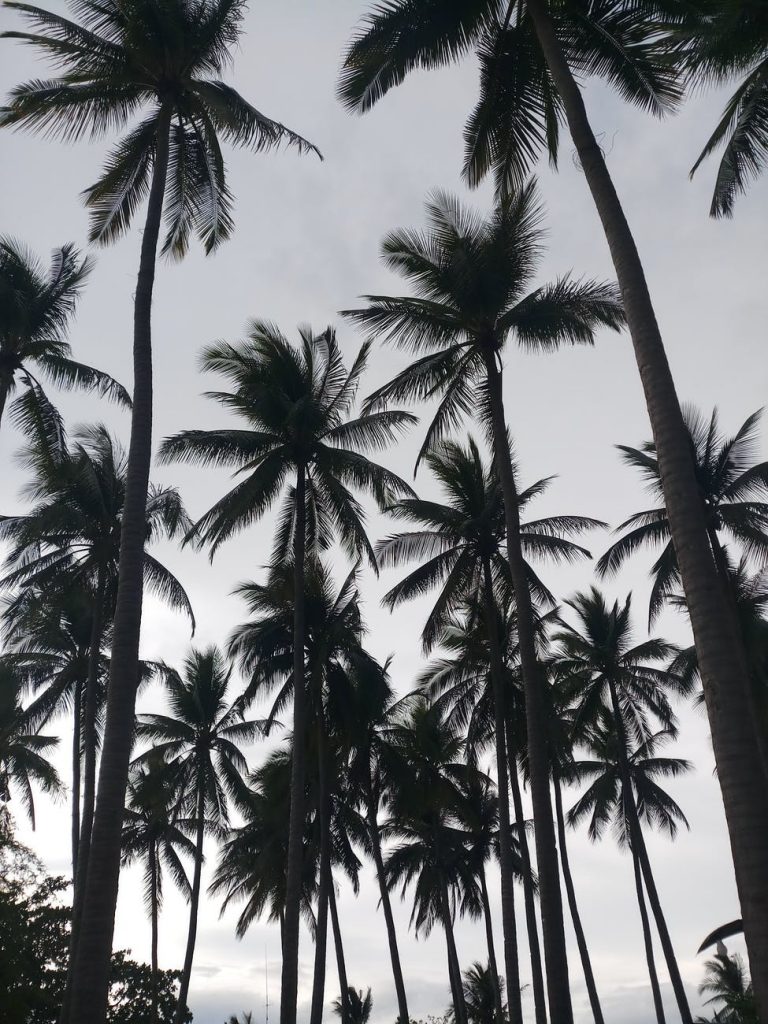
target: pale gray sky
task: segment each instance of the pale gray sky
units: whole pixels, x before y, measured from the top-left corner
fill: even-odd
[[[183,428],[220,425],[226,419],[200,392],[215,385],[197,372],[198,350],[214,338],[237,339],[250,316],[273,318],[289,334],[302,321],[321,329],[363,292],[399,292],[400,284],[378,262],[379,241],[390,228],[422,224],[424,195],[436,185],[457,192],[483,210],[489,206],[488,188],[468,196],[460,181],[461,129],[477,90],[475,65],[413,76],[364,119],[346,115],[334,95],[339,58],[352,27],[366,6],[361,0],[253,0],[232,81],[252,103],[317,143],[326,160],[235,152],[228,156],[230,183],[236,197],[237,234],[212,260],[195,250],[183,264],[159,266],[154,313],[156,439]],[[735,221],[715,223],[707,218],[713,165],[690,183],[686,174],[723,105],[723,96],[696,97],[674,119],[659,124],[591,86],[587,102],[637,239],[681,396],[709,411],[716,402],[729,431],[763,403],[768,381],[765,354],[766,182],[738,203]],[[615,524],[647,503],[639,480],[619,464],[613,444],[641,442],[650,435],[628,337],[605,335],[593,350],[566,351],[548,358],[508,354],[505,397],[524,482],[559,473],[538,511],[590,514]],[[669,785],[692,824],[675,844],[651,837],[651,856],[684,978],[695,1005],[704,959],[694,954],[704,933],[737,913],[735,889],[706,723],[701,714],[684,706],[676,754],[694,761],[696,772]],[[569,839],[574,875],[606,1017],[615,1024],[646,1024],[652,1009],[629,859],[608,840],[593,847],[580,832]],[[41,255],[68,240],[85,246],[87,219],[78,195],[97,176],[106,145],[64,145],[7,133],[0,142],[0,230],[22,239]],[[231,1013],[250,1008],[263,1020],[265,952],[269,968],[271,1015],[276,1015],[279,975],[277,930],[257,923],[241,943],[234,938],[235,911],[219,919],[217,906],[208,900],[202,913],[190,1001],[198,1024],[219,1024]],[[140,236],[140,218],[129,237],[100,253],[71,338],[77,355],[130,384],[131,308]],[[199,623],[195,643],[223,642],[245,611],[229,592],[243,578],[259,578],[271,543],[268,520],[224,547],[211,567],[206,557],[168,548],[163,555],[189,589]],[[565,136],[559,175],[540,169],[551,245],[539,279],[567,271],[610,279],[611,263],[587,190]],[[397,1014],[372,866],[365,864],[360,897],[343,887],[340,904],[350,983],[374,989],[374,1024],[388,1024]],[[393,678],[405,692],[422,663],[417,637],[426,604],[389,615],[377,603],[396,575],[364,581],[371,648],[378,655],[394,654]],[[418,942],[408,930],[409,905],[395,903],[412,1015],[441,1014],[449,999],[442,934]],[[115,943],[141,959],[149,958],[149,927],[142,908],[139,876],[132,870],[122,878]],[[142,652],[178,664],[190,642],[186,623],[149,600],[143,628]],[[40,801],[38,833],[21,832],[54,872],[68,873],[68,807]],[[179,485],[192,515],[201,514],[228,483],[224,474],[178,467],[155,469],[154,479]],[[183,956],[187,909],[169,887],[159,935],[162,967],[179,967]],[[48,74],[28,49],[2,42],[0,94],[20,80]],[[3,511],[18,509],[22,475],[12,460],[21,438],[6,428],[0,441]],[[88,399],[66,395],[59,403],[71,424],[102,417],[127,441],[127,418]],[[628,567],[611,588],[619,596],[634,588],[638,635],[644,630],[647,558]],[[463,965],[486,957],[482,926],[462,920],[456,934]],[[561,598],[593,581],[590,565],[543,572]],[[376,347],[364,387],[370,391],[404,363],[400,353]],[[569,931],[569,951],[578,1024],[590,1019],[576,948]],[[383,461],[410,474],[419,429]],[[307,1012],[313,949],[304,936],[300,996]],[[686,640],[685,623],[668,615],[660,627],[671,639]],[[350,356],[362,340],[350,326],[339,324],[341,343]],[[328,1002],[337,994],[335,964],[329,949]],[[388,528],[380,516],[370,516],[373,537]],[[605,549],[607,534],[589,538],[595,554]],[[522,976],[530,981],[521,927]],[[162,701],[155,692],[140,702],[144,710]],[[16,24],[11,12],[1,11],[0,28]],[[422,473],[416,485],[428,494],[434,487]],[[49,8],[65,10],[63,0],[48,0]]]

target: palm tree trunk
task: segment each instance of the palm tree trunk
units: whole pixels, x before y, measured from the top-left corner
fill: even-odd
[[[570,911],[572,919],[594,1022],[594,1024],[605,1024],[598,995],[586,940],[578,908],[573,880],[567,851],[566,834],[560,779],[556,770],[553,774],[553,782],[562,871]]]
[[[488,353],[485,361],[494,443],[494,453],[504,501],[507,551],[516,604],[519,646],[525,700],[531,793],[533,808],[549,1012],[550,1019],[557,1024],[573,1024],[558,859],[549,784],[550,770],[547,737],[548,731],[543,700],[541,675],[535,648],[534,616],[520,539],[518,501],[510,453],[503,401],[501,375],[494,353]]]
[[[410,1020],[400,960],[393,914],[386,882],[377,817],[378,801],[374,800],[369,773],[367,780],[367,789],[366,798],[368,826],[380,893],[380,900],[385,919],[393,976],[397,997],[399,1018],[397,1024],[409,1024]]]
[[[644,896],[641,871],[637,854],[633,848],[632,856],[637,898],[641,919],[649,975],[653,998],[657,1024],[666,1024],[658,977],[656,969],[653,947],[653,940]]]
[[[514,900],[514,877],[512,857],[507,758],[505,739],[504,669],[497,625],[496,608],[489,558],[483,558],[483,580],[486,626],[489,643],[492,685],[494,698],[496,768],[497,766],[499,819],[499,860],[501,879],[501,894],[505,968],[508,992],[509,1015],[511,1024],[523,1024],[520,988],[519,961]]]
[[[708,542],[704,515],[683,419],[639,254],[599,146],[590,125],[582,97],[557,38],[546,0],[528,0],[527,8],[563,106],[578,156],[604,229],[621,291],[655,442],[666,508],[696,645],[717,768],[728,827],[754,987],[761,1016],[768,1016],[768,845],[768,793],[750,714],[747,667],[742,644],[724,610],[723,596]]]
[[[203,767],[199,765],[198,789],[196,805],[196,834],[194,872],[190,900],[190,911],[187,942],[178,998],[174,1018],[174,1024],[183,1024],[187,1002],[196,940],[203,859],[204,859],[205,810],[205,772]]]
[[[10,386],[9,383],[4,382],[0,384],[0,424],[1,426]]]
[[[609,679],[609,685],[614,723],[619,740],[619,765],[626,812],[630,830],[630,841],[638,861],[642,866],[646,887],[656,923],[667,966],[683,1024],[693,1024],[692,1018],[674,950],[662,911],[660,902],[650,867],[633,791],[630,767],[627,755],[627,738],[618,698],[617,689],[613,681]]]
[[[158,1016],[158,886],[156,848],[153,841],[150,845],[149,855],[150,859],[150,893],[151,927],[151,993],[150,1024],[157,1024]]]
[[[516,760],[509,716],[505,714],[505,727],[508,769],[517,829],[518,839],[523,867],[523,888],[526,922],[529,945],[536,1024],[547,1024],[546,1004],[536,910],[533,872],[527,836]]]
[[[489,969],[494,989],[494,1001],[497,1024],[503,1024],[504,1020],[500,981],[496,956],[491,911],[484,868],[481,867],[479,878],[480,883],[488,952]]]
[[[77,873],[78,848],[80,833],[81,766],[81,739],[82,687],[79,678],[75,684],[74,696],[73,723],[72,768],[72,824],[71,828],[72,856],[72,868],[73,886]]]
[[[296,1024],[298,975],[300,905],[302,882],[305,768],[306,700],[304,677],[305,624],[304,569],[306,535],[305,508],[305,466],[298,466],[295,493],[296,510],[295,514],[293,547],[294,569],[294,625],[293,680],[294,684],[293,739],[288,849],[287,855],[285,917],[281,982],[280,1024]]]
[[[318,812],[320,828],[320,874],[317,904],[317,917],[315,933],[315,952],[314,973],[310,1017],[310,1024],[321,1024],[325,997],[325,987],[329,891],[332,883],[331,874],[328,809],[327,768],[325,750],[325,733],[322,707],[316,707],[317,748],[318,754]]]
[[[109,685],[99,783],[77,953],[71,964],[71,1018],[79,1024],[103,1024],[106,1012],[110,961],[119,880],[121,827],[131,745],[133,737],[138,670],[138,651],[142,608],[146,501],[151,454],[152,426],[152,370],[151,313],[156,257],[168,165],[170,109],[162,109],[158,116],[156,152],[142,244],[134,307],[134,386],[130,442],[121,535],[118,591],[114,622]]]
[[[449,975],[456,1024],[468,1024],[466,1007],[463,990],[460,966],[456,949],[446,880],[441,877],[440,883],[441,915],[446,941]]]
[[[341,1015],[342,1024],[349,1024],[349,988],[344,951],[333,880],[331,876],[329,888],[329,906],[333,932],[340,991]]]

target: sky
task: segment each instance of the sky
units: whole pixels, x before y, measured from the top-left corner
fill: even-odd
[[[461,130],[476,95],[477,73],[473,60],[445,71],[414,74],[364,118],[348,114],[334,96],[340,58],[351,30],[367,6],[360,0],[253,0],[230,80],[255,106],[315,142],[325,157],[229,151],[226,164],[236,201],[236,233],[212,259],[194,249],[183,263],[159,265],[154,303],[155,441],[182,429],[224,426],[227,416],[201,394],[219,383],[198,373],[198,353],[212,339],[240,340],[249,317],[270,318],[291,337],[297,324],[337,325],[343,352],[351,360],[363,339],[336,311],[356,306],[362,293],[403,293],[402,284],[379,262],[379,241],[394,227],[421,227],[429,189],[448,189],[484,212],[493,199],[487,186],[470,195],[461,182]],[[727,433],[762,405],[766,391],[766,180],[739,201],[734,220],[716,223],[707,217],[714,165],[707,163],[691,183],[687,174],[724,104],[724,94],[696,95],[675,116],[661,123],[626,105],[599,86],[588,85],[586,101],[639,247],[680,396],[708,413],[717,404]],[[628,337],[605,332],[594,347],[541,356],[506,353],[505,399],[522,485],[555,473],[558,477],[536,507],[537,514],[585,514],[616,524],[648,503],[641,481],[618,460],[615,444],[638,444],[651,435]],[[685,984],[695,1008],[705,959],[695,953],[705,933],[739,913],[724,820],[705,717],[689,705],[679,707],[680,735],[673,754],[693,761],[694,771],[668,785],[691,825],[675,842],[649,835],[650,854]],[[653,1013],[630,863],[609,838],[593,846],[582,831],[568,835],[576,888],[605,1015],[614,1024],[645,1024]],[[0,142],[0,231],[22,240],[42,257],[66,241],[87,246],[87,218],[79,193],[97,177],[108,142],[69,145],[7,132]],[[147,599],[142,630],[142,655],[179,665],[190,645],[223,644],[246,610],[231,591],[243,579],[262,580],[271,542],[270,517],[223,546],[212,565],[204,555],[165,544],[155,552],[178,574],[192,599],[198,624],[193,641],[186,620]],[[231,1014],[250,1009],[262,1023],[268,986],[270,1018],[277,1019],[280,941],[275,926],[257,922],[241,942],[234,935],[236,907],[220,918],[218,903],[208,899],[202,908],[190,1002],[198,1024],[220,1024]],[[118,244],[93,254],[97,260],[70,336],[76,355],[130,384],[131,318],[142,224],[140,219]],[[539,270],[540,283],[567,271],[610,281],[613,275],[607,247],[569,139],[564,135],[559,172],[538,168],[550,246]],[[350,984],[374,990],[373,1024],[390,1024],[397,1012],[373,867],[363,864],[359,897],[342,883],[339,906]],[[379,603],[398,573],[364,576],[365,615],[373,654],[394,657],[391,675],[400,693],[409,690],[423,662],[418,636],[428,607],[425,601],[388,614]],[[410,903],[395,899],[398,934],[412,1016],[441,1015],[449,1002],[444,940],[439,931],[418,939],[409,928]],[[18,814],[19,831],[55,874],[69,872],[68,803],[40,800],[34,835]],[[122,875],[114,944],[148,960],[150,934],[136,869]],[[179,487],[191,516],[200,516],[228,485],[226,473],[176,465],[153,468],[153,480]],[[187,925],[186,906],[168,884],[160,926],[160,966],[181,967]],[[23,472],[13,458],[23,439],[5,423],[0,440],[2,512],[23,511]],[[88,396],[56,396],[69,425],[102,420],[127,444],[128,417]],[[612,597],[632,593],[638,640],[645,635],[649,559],[640,556],[605,588]],[[0,95],[19,81],[48,73],[30,50],[2,40]],[[586,563],[565,569],[541,568],[546,582],[562,600],[595,581]],[[375,344],[363,391],[371,391],[404,365],[404,354]],[[462,965],[487,957],[482,923],[461,920],[455,930]],[[569,957],[577,1024],[591,1019],[575,943],[569,926]],[[424,422],[381,460],[410,477]],[[300,1020],[308,1016],[313,949],[306,933],[301,945]],[[682,644],[689,638],[684,620],[667,614],[656,631]],[[670,1021],[677,1019],[661,952],[657,952]],[[140,710],[162,710],[162,693],[150,690],[140,700]],[[378,538],[390,529],[384,518],[370,509],[370,534]],[[339,992],[329,943],[327,1005]],[[68,722],[59,720],[62,772],[67,772]],[[597,531],[587,541],[595,556],[607,548],[610,534]],[[423,470],[415,482],[423,496],[439,495]],[[524,930],[521,926],[521,974],[530,982]],[[0,8],[0,30],[16,26],[16,15]],[[525,1020],[534,1019],[530,986],[523,992]],[[501,939],[500,906],[494,899],[497,949]],[[258,745],[248,752],[254,766],[265,753]],[[49,8],[65,12],[62,0],[48,0]],[[216,856],[211,848],[205,873],[208,879]]]

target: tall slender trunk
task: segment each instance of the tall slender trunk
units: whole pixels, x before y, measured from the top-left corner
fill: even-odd
[[[523,887],[527,934],[528,934],[536,1024],[547,1024],[546,1002],[536,910],[533,871],[526,829],[511,726],[509,716],[505,714],[505,730],[509,776],[517,827],[518,840],[523,867]]]
[[[768,853],[768,792],[750,713],[747,669],[743,646],[724,610],[723,596],[707,538],[706,525],[685,426],[637,248],[599,146],[590,125],[582,97],[557,38],[546,0],[528,0],[527,8],[563,106],[578,156],[603,226],[623,298],[627,320],[645,396],[659,463],[664,499],[695,640],[731,846],[755,993],[761,1015],[768,1017]]]
[[[410,1020],[398,947],[394,920],[389,893],[387,887],[377,818],[378,802],[374,797],[369,771],[367,782],[366,804],[368,824],[368,828],[379,887],[380,899],[386,925],[393,976],[397,997],[399,1018],[397,1024],[409,1024]]]
[[[566,834],[560,778],[557,771],[553,771],[553,783],[562,872],[569,906],[594,1022],[594,1024],[605,1024],[596,986],[589,953],[577,903],[576,895],[567,851]]]
[[[491,911],[484,868],[482,866],[479,875],[488,953],[489,970],[491,975],[494,992],[494,1001],[497,1024],[503,1024],[504,1020],[503,1007],[500,981],[496,956]]]
[[[619,739],[619,766],[626,810],[630,831],[630,842],[642,868],[647,892],[656,923],[668,970],[683,1024],[693,1024],[692,1018],[674,950],[662,911],[660,902],[651,870],[635,800],[627,751],[627,738],[616,686],[613,681],[609,679],[609,687],[615,728]]]
[[[151,454],[152,426],[152,370],[151,313],[156,255],[167,174],[171,110],[165,106],[158,115],[156,152],[142,244],[134,307],[134,385],[130,441],[121,534],[117,601],[114,620],[110,675],[98,792],[77,951],[69,969],[72,975],[71,996],[71,1018],[79,1024],[104,1024],[109,982],[109,970],[119,881],[121,828],[130,753],[134,730],[135,704],[138,676],[138,653],[142,608],[146,502]]]
[[[514,876],[512,855],[507,758],[505,735],[504,667],[498,630],[490,562],[486,556],[483,560],[483,586],[486,626],[489,643],[495,722],[494,732],[498,786],[499,825],[498,836],[505,966],[510,1020],[511,1024],[522,1024],[523,1017],[520,989],[519,961],[514,900]]]
[[[72,854],[72,868],[73,886],[77,873],[78,848],[80,833],[81,768],[81,745],[82,685],[79,679],[75,683],[74,691],[72,765],[72,815],[71,832]]]
[[[1,426],[10,386],[8,382],[4,381],[0,383],[0,424]]]
[[[320,849],[319,853],[320,869],[315,936],[315,953],[313,985],[310,1015],[310,1024],[321,1024],[325,997],[325,988],[329,892],[332,884],[331,874],[327,772],[325,733],[321,700],[316,693],[316,704],[315,708],[318,763],[318,813],[320,829]]]
[[[635,850],[632,849],[632,856],[637,898],[641,919],[646,956],[657,1024],[666,1024],[664,1010],[654,956],[652,935],[643,890],[642,876],[638,858]]]
[[[186,1009],[196,940],[203,859],[204,859],[205,811],[205,767],[198,766],[198,789],[196,803],[196,829],[194,870],[190,901],[190,913],[186,949],[177,1004],[174,1016],[174,1024],[182,1024]]]
[[[158,1020],[158,890],[158,867],[155,843],[151,842],[149,851],[150,861],[150,902],[151,924],[151,981],[150,985],[151,991],[150,1024],[157,1024]]]
[[[455,944],[450,903],[446,881],[441,876],[440,885],[440,891],[442,919],[446,942],[449,976],[456,1024],[468,1024],[466,1007],[463,990],[461,971]]]
[[[304,676],[305,625],[304,566],[306,541],[305,468],[302,464],[297,470],[295,497],[296,508],[293,539],[294,577],[293,681],[294,685],[293,731],[288,850],[287,857],[285,914],[281,984],[280,1024],[296,1024],[298,977],[299,937],[303,850],[305,766],[305,747],[307,716]]]
[[[329,907],[333,932],[340,991],[340,999],[342,1012],[341,1017],[342,1024],[348,1024],[349,1018],[349,986],[346,968],[346,964],[339,919],[334,883],[331,875],[329,890]]]
[[[550,1020],[556,1024],[573,1024],[558,859],[549,782],[548,730],[543,702],[542,679],[535,648],[535,628],[532,604],[520,541],[518,499],[511,459],[503,401],[501,373],[494,353],[488,352],[485,360],[494,443],[494,453],[504,501],[507,551],[516,604],[520,658],[525,698],[530,780],[534,822],[547,987]]]

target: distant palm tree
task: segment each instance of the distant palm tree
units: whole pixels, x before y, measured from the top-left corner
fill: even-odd
[[[523,683],[525,688],[531,779],[543,916],[548,932],[544,941],[550,957],[552,1013],[565,1023],[570,1016],[564,931],[546,749],[546,723],[541,701],[542,687],[535,652],[533,611],[520,535],[519,500],[504,406],[502,381],[504,348],[511,341],[528,350],[552,351],[566,344],[592,344],[600,326],[618,330],[625,321],[618,293],[612,285],[566,277],[533,289],[533,278],[542,257],[542,213],[533,182],[500,197],[489,217],[482,219],[445,193],[435,193],[427,204],[428,232],[396,231],[387,236],[382,247],[385,261],[412,284],[414,296],[367,295],[368,307],[344,313],[373,336],[392,342],[421,356],[368,399],[368,408],[378,408],[390,401],[439,399],[437,411],[424,439],[420,458],[446,437],[467,414],[476,413],[491,438],[505,516],[506,551],[517,609]],[[558,1008],[557,990],[563,997],[562,1013]]]
[[[286,142],[303,152],[315,148],[303,138],[259,112],[218,76],[226,70],[242,29],[245,0],[134,0],[127,6],[95,0],[70,0],[69,5],[78,22],[27,3],[11,3],[33,30],[3,33],[39,49],[59,71],[58,79],[29,81],[15,88],[0,115],[0,126],[25,128],[72,141],[124,129],[143,107],[144,119],[126,131],[110,155],[101,178],[86,191],[86,205],[92,210],[90,240],[106,245],[126,232],[144,199],[147,204],[134,306],[134,388],[126,511],[121,536],[121,567],[103,759],[103,782],[95,827],[95,877],[89,884],[83,923],[84,956],[72,967],[73,1007],[78,1024],[98,1024],[105,1011],[119,869],[121,820],[133,728],[143,588],[144,515],[151,458],[152,428],[152,366],[151,315],[156,259],[163,213],[168,229],[161,251],[177,259],[185,254],[193,231],[210,254],[233,232],[232,201],[219,140],[260,151]],[[290,998],[282,1002],[283,1024],[294,1024]]]
[[[165,698],[170,714],[145,714],[138,717],[137,737],[151,742],[150,750],[133,764],[149,764],[156,756],[163,756],[177,771],[177,783],[185,797],[186,810],[194,825],[195,837],[194,871],[190,895],[190,913],[188,935],[174,1024],[181,1024],[186,1010],[196,940],[205,834],[207,830],[219,831],[229,824],[228,798],[244,799],[247,763],[241,749],[242,745],[251,742],[260,732],[258,723],[243,720],[241,702],[226,703],[230,672],[219,650],[213,646],[202,651],[192,650],[186,659],[182,673],[169,668],[164,672]]]
[[[91,260],[82,258],[71,243],[54,250],[50,267],[47,272],[29,250],[12,238],[0,237],[0,423],[8,398],[12,395],[20,380],[29,388],[34,397],[44,397],[40,383],[32,372],[40,370],[55,383],[67,387],[82,387],[127,405],[131,402],[125,389],[107,374],[73,360],[66,336],[83,286],[92,268]]]
[[[46,794],[57,796],[63,788],[57,772],[47,757],[58,745],[58,737],[39,735],[35,723],[21,705],[21,682],[11,667],[0,658],[0,801],[6,804],[11,800],[12,790],[18,794],[34,829],[36,824],[33,786],[39,786]]]
[[[220,544],[261,517],[283,492],[273,560],[293,566],[293,731],[295,735],[292,796],[281,1005],[281,1024],[295,1024],[299,939],[299,913],[305,780],[304,741],[307,724],[304,654],[306,634],[305,577],[307,559],[337,540],[351,557],[376,560],[365,532],[363,512],[350,488],[371,494],[381,507],[412,491],[399,477],[367,458],[364,452],[386,448],[415,417],[394,410],[353,417],[351,413],[360,379],[367,363],[368,345],[362,346],[349,371],[345,366],[334,330],[330,327],[320,334],[301,327],[299,346],[292,345],[273,324],[254,320],[250,326],[249,339],[237,345],[221,342],[208,347],[203,353],[203,368],[223,375],[233,389],[213,396],[244,419],[244,429],[188,430],[164,441],[160,452],[163,460],[182,459],[200,465],[230,466],[244,478],[197,521],[192,536],[210,546],[212,556]]]
[[[713,1017],[709,1020],[703,1017],[697,1018],[696,1024],[760,1024],[754,996],[747,971],[740,956],[728,953],[722,945],[717,953],[705,965],[707,973],[703,982],[699,987],[700,994],[709,996],[705,1005],[719,1004]]]
[[[350,985],[347,990],[346,1003],[346,1012],[344,1003],[340,997],[335,1000],[333,1004],[334,1013],[349,1024],[368,1024],[372,1010],[373,1004],[370,986],[364,994],[362,989],[358,990]]]
[[[168,765],[159,753],[140,766],[134,766],[129,783],[122,833],[122,860],[125,865],[141,860],[144,867],[145,903],[151,919],[151,972],[152,982],[150,1024],[158,1024],[157,988],[158,968],[158,919],[163,900],[163,866],[169,871],[175,883],[186,897],[190,896],[189,881],[179,854],[184,853],[191,857],[195,857],[195,845],[185,834],[178,817],[179,804],[178,773],[176,765]]]
[[[491,967],[476,961],[463,974],[463,987],[469,1024],[495,1024],[499,1021],[506,1021],[505,1008],[499,1012],[495,990],[495,984]],[[500,996],[503,1001],[503,989]]]

